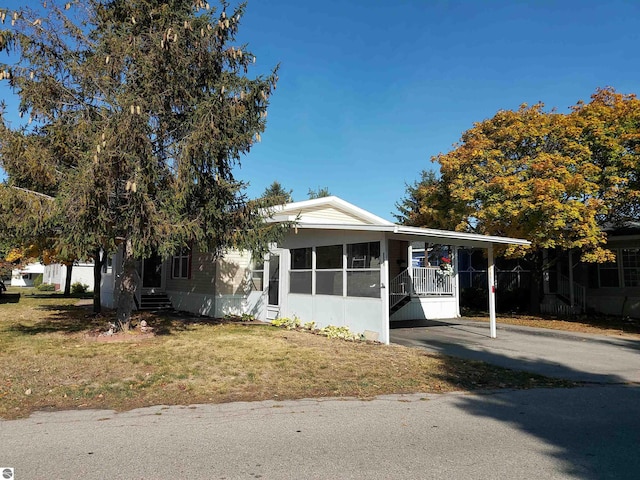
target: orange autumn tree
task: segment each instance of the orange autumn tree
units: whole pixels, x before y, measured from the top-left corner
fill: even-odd
[[[614,255],[607,247],[607,237],[602,228],[638,218],[640,201],[639,161],[640,157],[640,102],[635,95],[623,95],[610,88],[596,90],[589,103],[580,102],[565,114],[545,110],[542,103],[531,106],[523,105],[517,111],[501,110],[489,119],[477,123],[462,135],[460,143],[451,151],[433,158],[440,166],[439,177],[423,175],[422,181],[408,187],[407,197],[398,204],[400,220],[406,224],[421,226],[437,226],[443,223],[456,230],[523,238],[531,241],[531,247],[508,247],[504,253],[509,256],[529,256],[535,268],[540,268],[540,252],[547,247],[578,251],[583,261],[600,262],[614,260]]]
[[[427,218],[439,215],[455,230],[524,238],[532,242],[531,248],[513,247],[505,253],[516,256],[546,248],[577,249],[584,260],[600,262],[612,259],[612,254],[606,247],[605,225],[618,224],[638,217],[639,194],[638,161],[640,156],[640,102],[635,96],[618,94],[612,89],[598,89],[589,103],[580,102],[567,114],[544,110],[544,104],[524,105],[515,111],[507,110],[499,111],[491,118],[477,123],[462,135],[460,143],[449,153],[436,155],[432,160],[440,164],[439,178],[416,183],[408,191],[408,195],[399,206],[406,207],[398,217],[405,223],[419,225],[425,212],[430,212]],[[438,210],[438,205],[447,205],[446,211]]]

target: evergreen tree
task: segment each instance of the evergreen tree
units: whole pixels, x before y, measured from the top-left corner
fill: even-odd
[[[293,201],[292,194],[292,190],[286,190],[278,181],[274,181],[270,186],[266,188],[261,197],[267,207],[289,203]]]
[[[329,187],[319,187],[315,190],[309,188],[308,195],[309,199],[316,199],[324,197],[327,197],[332,195],[328,188]]]
[[[19,57],[15,63],[0,65],[4,77],[21,99],[21,111],[36,121],[30,131],[42,139],[48,163],[36,162],[29,174],[40,168],[55,184],[54,216],[64,217],[60,244],[89,252],[108,251],[117,246],[123,250],[123,274],[120,281],[117,320],[122,328],[128,329],[137,282],[135,260],[156,253],[166,257],[187,245],[217,253],[234,246],[263,252],[280,230],[265,224],[257,202],[248,200],[244,192],[245,184],[234,176],[233,169],[256,142],[265,128],[266,109],[277,80],[276,70],[266,77],[248,78],[247,73],[255,57],[235,40],[245,5],[232,8],[224,1],[216,10],[201,0],[114,0],[107,2],[91,0],[60,6],[46,1],[45,16],[30,9],[3,13],[12,25],[0,33],[0,47]],[[17,180],[11,168],[7,168],[9,186]],[[17,159],[3,154],[3,166]],[[36,196],[46,192],[32,184]]]

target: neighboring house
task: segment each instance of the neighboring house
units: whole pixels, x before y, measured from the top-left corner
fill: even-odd
[[[62,264],[57,263],[44,266],[43,283],[54,285],[55,290],[62,290],[64,289],[68,267]],[[88,291],[92,291],[94,286],[93,263],[85,262],[79,262],[74,264],[71,271],[71,286],[75,283],[80,283],[88,286]]]
[[[546,261],[549,267],[543,283],[545,296],[542,310],[548,313],[575,313],[592,312],[627,317],[640,318],[640,222],[629,222],[624,228],[605,228],[607,236],[607,247],[616,254],[615,262],[597,264],[580,262],[579,253],[563,251],[548,251]]]
[[[43,274],[45,266],[39,263],[30,263],[19,269],[12,270],[11,282],[11,286],[27,287],[31,287],[34,285],[34,281],[37,276]]]
[[[217,260],[210,254],[184,249],[165,261],[157,256],[142,260],[138,264],[139,286],[135,301],[140,308],[160,306],[169,301],[175,309],[207,316],[221,317],[228,314],[249,314],[266,321],[281,317],[298,317],[303,323],[314,321],[319,328],[327,325],[346,326],[355,332],[388,344],[390,322],[398,320],[451,318],[459,316],[457,271],[453,267],[459,247],[486,248],[490,264],[489,274],[493,273],[493,244],[529,244],[524,240],[404,226],[394,224],[336,197],[332,196],[277,206],[270,221],[290,221],[296,224],[264,259],[252,260],[249,252],[230,251]],[[121,265],[121,254],[103,271],[102,300],[104,305],[113,308],[117,301],[119,271],[114,266]],[[413,248],[419,251],[439,252],[433,258],[436,266],[413,261]],[[489,289],[489,304],[494,306],[492,313],[492,336],[495,336],[495,289]]]

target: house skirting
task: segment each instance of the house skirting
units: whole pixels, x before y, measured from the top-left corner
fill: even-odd
[[[459,311],[458,298],[454,296],[437,296],[433,297],[412,297],[411,301],[389,317],[391,321],[420,320],[431,319],[429,320],[455,318],[460,316]]]

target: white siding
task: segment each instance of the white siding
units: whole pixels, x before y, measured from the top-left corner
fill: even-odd
[[[213,255],[194,251],[191,258],[191,279],[171,279],[170,260],[167,267],[169,271],[166,283],[166,291],[176,309],[206,316],[221,317],[228,315],[234,315],[251,314],[258,318],[264,318],[265,292],[255,291],[251,278],[251,253],[234,250],[229,250],[221,259],[215,259]]]
[[[323,206],[319,207],[309,208],[300,211],[300,217],[299,221],[302,223],[315,223],[338,224],[355,224],[360,225],[369,224],[362,219],[342,210],[329,206]]]
[[[390,316],[390,321],[415,320],[419,320],[428,319],[432,320],[439,319],[447,319],[459,317],[458,301],[457,297],[441,297],[423,297],[421,298],[413,297],[409,303]]]

